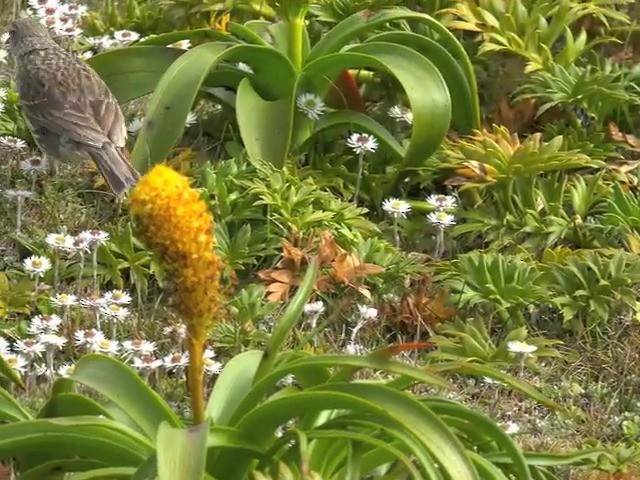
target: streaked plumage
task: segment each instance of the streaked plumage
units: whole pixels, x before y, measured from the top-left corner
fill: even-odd
[[[121,195],[130,189],[138,180],[139,174],[128,161],[124,149],[127,134],[124,117],[117,101],[101,78],[86,64],[62,48],[52,40],[47,29],[35,19],[26,18],[14,21],[9,28],[9,49],[16,61],[16,81],[24,115],[29,126],[40,147],[48,154],[63,161],[78,157],[91,157],[114,194]]]

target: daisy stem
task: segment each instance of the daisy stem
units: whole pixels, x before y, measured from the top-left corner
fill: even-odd
[[[398,217],[394,215],[393,220],[394,236],[396,247],[400,248],[400,240],[398,224]]]
[[[54,286],[54,290],[57,291],[59,280],[59,254],[57,250],[55,250],[53,254],[54,258],[54,280],[53,282]]]
[[[85,261],[84,253],[81,253],[80,256],[80,267],[78,277],[78,282],[80,285],[84,273]]]
[[[22,206],[23,200],[22,196],[17,198],[16,220],[16,234],[20,234],[21,233],[22,221]]]
[[[434,255],[435,259],[440,259],[443,253],[444,249],[444,227],[438,224],[436,232],[436,246]]]
[[[358,156],[358,170],[355,189],[354,194],[353,201],[357,206],[357,201],[359,196],[364,165],[364,152],[360,152]]]
[[[34,309],[37,304],[38,293],[39,287],[39,275],[35,275],[34,282]]]
[[[92,253],[92,263],[93,275],[94,293],[98,295],[98,289],[97,268],[97,261],[98,245],[94,245]]]

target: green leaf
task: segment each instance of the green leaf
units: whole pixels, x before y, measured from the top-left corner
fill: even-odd
[[[344,47],[367,32],[381,27],[388,23],[402,20],[419,22],[428,27],[432,37],[457,60],[465,74],[473,96],[475,117],[473,123],[479,127],[481,122],[477,83],[473,66],[464,48],[451,31],[436,19],[426,14],[399,8],[383,9],[374,13],[368,10],[361,11],[349,17],[325,34],[316,44],[310,53],[308,61],[318,59],[325,55],[338,52]]]
[[[152,92],[162,76],[177,58],[184,54],[185,50],[155,46],[135,46],[127,48],[115,50],[99,54],[89,59],[88,63],[103,79],[117,99],[119,103],[123,104]]]
[[[165,422],[161,424],[158,431],[157,444],[158,480],[175,480],[179,478],[183,480],[202,480],[205,474],[207,444],[209,421],[188,429],[174,428]]]
[[[31,419],[31,415],[27,412],[11,394],[4,389],[0,387],[0,420],[10,422],[19,421],[23,421]]]
[[[72,480],[129,480],[135,471],[135,468],[127,467],[109,467],[107,468],[102,468],[96,469],[86,472],[69,474],[65,479]]]
[[[366,42],[378,42],[397,43],[411,48],[426,57],[438,69],[447,85],[451,97],[453,122],[462,134],[468,134],[481,126],[475,121],[480,118],[480,112],[475,111],[477,104],[477,92],[472,90],[464,71],[454,56],[436,42],[424,36],[409,32],[386,32],[369,38]]]
[[[255,374],[254,383],[258,381],[270,373],[272,367],[276,359],[277,355],[285,341],[287,336],[298,321],[314,287],[319,268],[317,262],[313,261],[309,265],[300,285],[295,295],[287,307],[281,318],[277,321],[272,334],[267,343],[260,363]]]
[[[112,418],[107,410],[98,403],[82,395],[74,393],[62,393],[57,395],[52,396],[42,408],[36,417],[41,418],[48,418],[74,416],[81,416],[85,415],[102,416],[106,418]]]
[[[398,44],[378,42],[370,42],[352,47],[346,52],[326,55],[306,65],[302,73],[309,79],[323,82],[322,88],[328,88],[330,79],[344,70],[354,68],[370,68],[382,71],[396,78],[406,93],[413,113],[413,123],[411,139],[401,168],[409,168],[423,165],[438,148],[448,131],[451,117],[451,101],[446,84],[437,68],[424,56],[409,48]]]
[[[29,469],[20,473],[20,480],[39,480],[52,478],[55,473],[59,473],[60,471],[77,472],[82,472],[100,468],[104,466],[104,464],[95,460],[73,459],[66,458],[64,459],[59,459],[41,464],[34,468]]]
[[[1,354],[0,356],[0,375],[2,375],[9,379],[13,383],[24,389],[24,384],[20,376],[17,371],[13,368],[11,366]]]
[[[160,424],[164,421],[175,427],[181,427],[181,422],[164,400],[143,381],[133,369],[109,356],[97,354],[91,354],[83,357],[79,360],[72,374],[69,379],[81,384],[96,391],[110,400],[150,439],[155,439]]]
[[[73,457],[78,456],[103,462],[107,465],[118,466],[137,466],[155,451],[150,442],[136,432],[110,420],[93,417],[78,417],[50,419],[40,419],[0,425],[0,459],[8,459],[25,455],[34,456],[39,453],[54,454],[59,457]]]
[[[358,112],[345,110],[341,110],[327,113],[320,118],[314,125],[313,130],[310,135],[303,136],[299,138],[300,145],[297,146],[298,150],[305,151],[305,143],[313,137],[323,132],[342,127],[348,127],[349,130],[368,133],[376,137],[381,145],[401,159],[405,156],[406,150],[385,127],[369,116]]]
[[[236,115],[241,136],[248,154],[250,158],[269,162],[281,169],[288,155],[292,139],[293,129],[293,96],[289,95],[282,99],[270,101],[264,100],[255,90],[249,79],[245,79],[239,84],[236,103]]]
[[[184,123],[198,93],[210,72],[223,61],[243,61],[249,64],[255,73],[251,76],[253,87],[265,101],[274,101],[290,94],[295,73],[289,60],[271,47],[214,43],[208,43],[196,47],[185,53],[170,66],[160,80],[150,100],[146,117],[132,153],[132,161],[139,170],[144,171],[150,166],[164,160],[179,139],[184,129]]]
[[[217,379],[211,392],[207,408],[207,414],[211,419],[214,425],[228,425],[231,418],[251,388],[256,371],[263,355],[263,351],[251,350],[239,354],[234,357],[227,363]]]
[[[228,43],[233,42],[239,42],[239,40],[224,32],[209,28],[204,28],[198,29],[171,32],[159,34],[135,43],[135,47],[139,46],[158,45],[166,46],[182,40],[190,40],[195,42],[210,41],[216,41]]]

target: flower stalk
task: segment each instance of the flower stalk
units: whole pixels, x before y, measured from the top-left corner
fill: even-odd
[[[147,244],[161,259],[167,268],[175,306],[187,327],[187,345],[190,365],[186,373],[194,425],[202,423],[206,420],[204,393],[204,346],[213,322],[218,318],[221,301],[219,282],[221,270],[221,262],[214,249],[213,218],[206,203],[201,199],[198,191],[191,187],[187,178],[167,166],[157,165],[141,179],[131,195],[130,202],[131,211],[138,224],[141,236]]]

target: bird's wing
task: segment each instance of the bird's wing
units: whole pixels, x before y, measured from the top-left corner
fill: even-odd
[[[18,84],[23,107],[30,123],[37,129],[43,128],[65,136],[79,143],[99,147],[109,140],[120,148],[124,146],[126,138],[126,128],[123,114],[115,98],[101,79],[89,66],[79,62],[66,53],[55,51],[42,56],[38,62],[31,62],[19,73]]]

